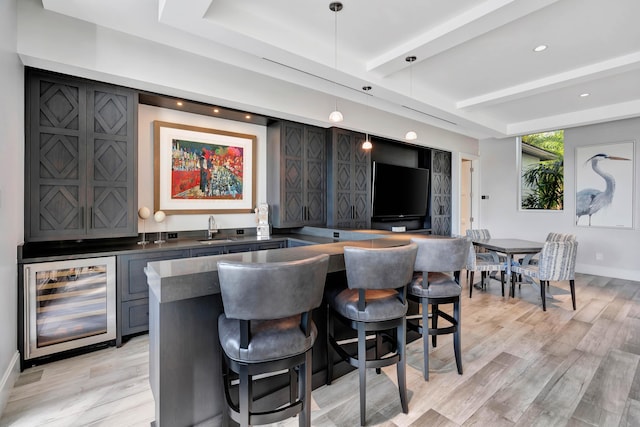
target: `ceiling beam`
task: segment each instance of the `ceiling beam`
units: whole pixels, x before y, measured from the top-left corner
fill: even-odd
[[[414,38],[403,43],[367,62],[366,67],[367,71],[383,76],[387,76],[405,68],[405,57],[409,55],[417,56],[419,62],[460,45],[479,36],[523,17],[558,1],[554,0],[523,1],[519,0],[488,0],[449,20],[429,30]]]
[[[527,82],[459,101],[455,104],[458,109],[471,110],[478,107],[484,107],[499,104],[569,86],[590,81],[633,70],[640,69],[640,51],[560,73]]]

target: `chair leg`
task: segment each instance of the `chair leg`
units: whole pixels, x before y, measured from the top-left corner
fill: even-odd
[[[431,312],[432,316],[432,328],[437,331],[438,313],[438,305],[436,304],[431,304],[432,310]],[[437,347],[437,334],[436,336],[435,334],[431,336],[432,345],[434,348]],[[429,335],[428,332],[427,335]],[[427,325],[428,327],[428,322]]]
[[[543,311],[546,311],[546,288],[545,290],[546,285],[546,281],[542,281],[541,279],[540,283],[541,295],[542,305]]]
[[[575,287],[575,280],[571,279],[570,282],[570,287],[572,300],[573,310],[576,310],[576,306]]]
[[[468,273],[470,277],[470,280],[468,280],[469,288],[469,298],[473,297],[472,296],[473,286],[474,275],[474,271],[469,272]]]
[[[396,340],[397,346],[397,352],[399,355],[399,360],[397,364],[397,371],[399,394],[403,413],[408,414],[408,407],[406,385],[406,319],[403,319],[402,325],[397,328]]]
[[[461,308],[459,298],[453,305],[454,311],[453,316],[457,324],[455,330],[453,339],[455,359],[458,373],[461,375],[463,374],[462,362],[461,351],[461,326],[460,322],[461,316]]]
[[[228,427],[230,424],[230,414],[229,416],[230,406],[229,402],[227,399],[228,393],[228,389],[230,385],[229,376],[229,370],[228,366],[226,362],[226,355],[221,353],[221,366],[223,374],[223,386],[224,402],[222,416],[222,427]]]
[[[326,317],[327,315],[326,344],[327,370],[326,384],[331,386],[333,375],[333,353],[332,349],[331,338],[334,332],[333,327],[333,320],[331,311],[331,307],[327,303],[327,310]]]
[[[304,366],[299,369],[300,374],[299,389],[299,398],[301,399],[303,407],[301,412],[298,417],[299,419],[299,427],[311,427],[311,389],[312,367],[312,354],[310,350],[306,352]]]
[[[428,300],[423,298],[422,303],[422,321],[423,355],[423,376],[425,381],[429,381],[429,334],[428,311]]]
[[[250,424],[250,419],[252,395],[252,377],[248,373],[248,366],[241,366],[239,370],[239,401],[240,423],[241,427],[248,427]]]
[[[358,359],[359,381],[360,407],[360,418],[361,426],[365,426],[366,414],[366,335],[364,322],[359,322],[358,325]]]
[[[378,332],[376,332],[376,342],[375,355],[376,359],[380,359],[382,355],[382,345],[383,343],[382,334]],[[376,368],[376,374],[381,374],[381,368]]]
[[[505,281],[505,272],[503,271],[500,272],[501,279],[501,283],[502,297],[506,296],[505,295],[504,291]]]

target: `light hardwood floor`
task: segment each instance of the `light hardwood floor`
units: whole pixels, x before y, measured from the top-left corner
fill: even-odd
[[[572,311],[568,284],[552,284],[553,300],[548,300],[547,312],[542,311],[537,292],[525,284],[513,299],[501,298],[499,282],[492,280],[487,292],[474,290],[473,299],[468,299],[468,287],[464,287],[462,310],[463,376],[456,373],[450,336],[440,337],[437,349],[432,351],[430,381],[422,380],[422,343],[419,339],[408,346],[409,414],[402,414],[395,384],[395,367],[389,367],[380,375],[368,372],[367,403],[367,425],[390,426],[593,426],[640,426],[640,282],[577,274],[576,281],[578,311]],[[111,348],[25,370],[19,378],[0,421],[0,426],[148,426],[153,419],[154,405],[148,382],[148,336],[138,336],[119,349]],[[355,426],[359,424],[357,372],[353,372],[313,392],[313,426]],[[292,419],[281,426],[298,426],[297,419]]]

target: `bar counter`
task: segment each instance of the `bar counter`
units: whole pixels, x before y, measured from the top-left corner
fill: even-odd
[[[299,247],[153,262],[148,263],[146,271],[149,288],[149,373],[151,388],[155,401],[155,426],[190,426],[202,423],[215,426],[221,424],[221,412],[223,408],[223,386],[221,376],[221,351],[218,340],[217,319],[223,309],[217,273],[217,261],[224,260],[265,263],[297,260],[321,254],[330,254],[327,285],[344,280],[344,268],[343,247],[348,246],[375,248],[391,247],[408,244],[412,237],[426,237],[418,234],[394,233],[371,239],[342,241],[333,243]],[[321,306],[314,314],[314,320],[318,329],[318,336],[313,351],[313,388],[324,384],[326,363],[325,352],[325,310]]]

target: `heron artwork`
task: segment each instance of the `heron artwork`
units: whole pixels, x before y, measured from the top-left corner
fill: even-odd
[[[588,215],[588,225],[591,226],[591,216],[611,204],[615,191],[616,182],[613,176],[601,169],[600,162],[604,161],[613,160],[629,161],[630,159],[622,157],[606,155],[601,153],[593,156],[586,161],[591,162],[591,166],[594,172],[603,178],[606,185],[604,191],[591,188],[584,189],[577,192],[576,199],[576,225],[579,221],[581,216]]]

